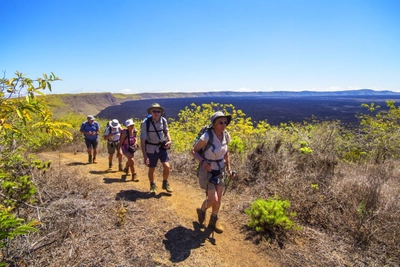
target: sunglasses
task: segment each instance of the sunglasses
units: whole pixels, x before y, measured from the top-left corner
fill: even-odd
[[[219,124],[222,125],[227,125],[227,121],[220,121]]]
[[[161,110],[153,110],[152,113],[161,113]]]

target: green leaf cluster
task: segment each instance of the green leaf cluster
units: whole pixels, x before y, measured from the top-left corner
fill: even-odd
[[[35,227],[38,223],[35,219],[27,223],[24,223],[24,220],[16,217],[17,216],[11,213],[12,209],[11,208],[7,208],[0,204],[0,248],[4,247],[9,241],[14,238],[18,235],[25,235],[31,232],[35,232],[37,231]]]
[[[175,151],[180,152],[191,151],[198,133],[201,128],[206,125],[210,125],[210,119],[213,113],[217,111],[221,111],[232,116],[232,120],[227,129],[232,138],[229,149],[233,153],[244,153],[250,149],[255,147],[263,141],[263,137],[271,126],[265,122],[253,123],[250,117],[247,117],[241,110],[237,110],[232,104],[222,104],[212,102],[208,104],[197,105],[193,103],[188,107],[178,113],[178,120],[172,120],[169,126],[170,132],[173,142],[173,147]]]
[[[268,200],[258,199],[251,203],[251,207],[249,209],[245,209],[245,212],[248,216],[250,220],[248,226],[258,232],[263,232],[272,231],[280,229],[288,230],[289,229],[296,228],[296,224],[289,218],[297,215],[294,213],[289,213],[288,210],[290,207],[290,202],[287,200],[280,200],[278,196],[273,197],[275,198],[268,198]]]
[[[32,178],[35,172],[43,172],[48,168],[49,163],[41,161],[30,156],[30,152],[54,141],[61,143],[71,140],[70,124],[54,120],[52,114],[45,101],[43,90],[51,90],[51,83],[60,79],[52,73],[48,75],[43,73],[43,78],[32,79],[19,72],[15,72],[15,77],[10,79],[4,78],[0,79],[0,247],[7,245],[15,236],[27,234],[35,230],[36,220],[25,223],[23,218],[18,218],[16,211],[35,202],[36,188]]]

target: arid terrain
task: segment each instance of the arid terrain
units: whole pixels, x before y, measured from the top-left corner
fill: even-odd
[[[98,203],[105,201],[112,205],[126,210],[122,225],[108,225],[106,229],[97,229],[103,225],[92,225],[96,230],[85,233],[85,227],[75,229],[83,233],[74,233],[73,229],[69,230],[71,236],[64,243],[68,248],[71,261],[66,258],[66,262],[70,262],[70,266],[282,266],[276,260],[271,258],[260,250],[263,246],[257,246],[248,239],[243,225],[234,220],[223,208],[220,215],[225,229],[224,233],[220,234],[213,233],[210,229],[198,229],[196,209],[204,199],[204,193],[197,186],[196,182],[190,183],[175,176],[170,176],[170,183],[174,190],[172,194],[167,193],[161,189],[161,176],[157,175],[158,192],[155,197],[149,194],[149,183],[147,177],[147,169],[139,159],[137,163],[138,182],[134,182],[122,172],[115,171],[107,172],[107,161],[106,156],[98,156],[98,164],[86,164],[87,154],[83,152],[69,153],[48,152],[40,154],[42,159],[52,159],[55,168],[66,169],[77,174],[81,179],[85,179],[99,190],[106,191],[106,199],[96,199],[104,194],[95,195],[89,192],[87,201],[94,201]],[[117,212],[113,214],[99,214],[99,221],[108,216],[114,217],[117,223],[118,219]],[[90,241],[82,242],[77,240],[83,235],[91,236]],[[94,261],[92,253],[98,253],[102,257]],[[60,266],[61,262],[58,259],[49,266]],[[231,197],[228,192],[224,201],[229,204]],[[113,244],[104,246],[104,239],[113,239],[106,242]],[[75,263],[71,258],[81,258]],[[102,251],[92,252],[98,249]]]

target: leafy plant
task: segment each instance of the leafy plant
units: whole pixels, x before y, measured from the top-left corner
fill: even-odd
[[[29,206],[29,202],[33,204],[36,188],[32,180],[32,175],[34,170],[44,171],[48,164],[40,161],[29,156],[29,152],[43,146],[55,136],[60,142],[72,139],[72,134],[68,131],[70,124],[54,120],[44,98],[37,97],[44,96],[42,91],[47,89],[51,91],[51,83],[60,79],[53,74],[49,75],[43,74],[43,78],[32,79],[25,77],[23,73],[15,72],[16,77],[9,79],[4,78],[0,79],[0,202],[0,247],[6,246],[15,236],[27,234],[32,231],[36,231],[34,227],[38,222],[34,220],[24,224],[24,219],[17,217],[18,211],[21,205]]]
[[[398,152],[400,148],[400,135],[398,134],[400,130],[400,107],[396,107],[394,101],[386,101],[388,111],[381,111],[380,106],[373,103],[369,104],[363,104],[362,106],[368,109],[371,114],[360,115],[361,122],[360,125],[362,132],[360,136],[360,143],[362,146],[361,150],[367,153],[368,158],[372,159],[376,163],[380,163],[391,158],[399,158]]]
[[[232,138],[230,145],[230,151],[234,153],[243,153],[261,143],[266,133],[270,126],[265,122],[260,122],[255,126],[249,117],[247,117],[241,110],[237,110],[232,104],[221,104],[212,102],[208,104],[197,105],[193,103],[190,107],[187,107],[178,114],[178,121],[172,121],[169,126],[171,135],[174,143],[174,150],[178,152],[190,151],[199,130],[204,126],[210,124],[210,118],[214,112],[221,111],[225,114],[229,114],[232,116],[232,120],[227,129]]]
[[[290,207],[290,202],[287,200],[280,200],[278,196],[273,197],[275,198],[270,198],[266,201],[260,198],[251,203],[251,207],[244,212],[248,215],[250,221],[247,225],[258,232],[264,232],[282,229],[289,229],[296,228],[296,224],[288,217],[292,217],[296,216],[296,212],[289,213],[288,210]]]

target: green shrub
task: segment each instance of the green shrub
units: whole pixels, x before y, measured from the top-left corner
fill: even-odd
[[[292,213],[288,214],[288,209],[290,206],[290,202],[287,200],[280,200],[278,196],[273,197],[275,198],[270,198],[266,201],[260,198],[251,203],[251,208],[244,210],[250,219],[248,226],[258,232],[263,232],[286,229],[286,230],[296,228],[296,224],[288,218],[296,216],[296,213]]]

